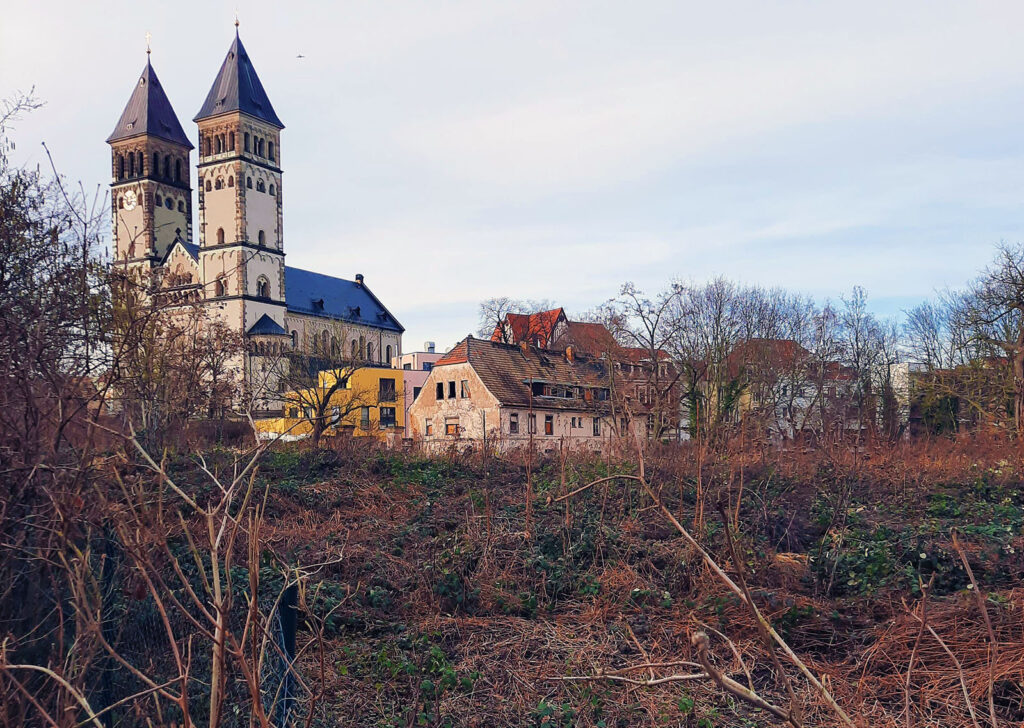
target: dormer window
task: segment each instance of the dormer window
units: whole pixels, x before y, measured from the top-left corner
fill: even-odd
[[[312,307],[314,311],[320,312],[324,310],[324,299],[317,299],[312,301]]]

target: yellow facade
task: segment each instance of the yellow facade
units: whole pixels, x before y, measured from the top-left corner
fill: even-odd
[[[384,439],[390,435],[402,437],[405,429],[403,400],[404,394],[402,371],[388,367],[361,366],[352,370],[342,370],[338,372],[346,382],[332,394],[324,411],[328,425],[324,432],[325,437],[348,433],[354,436],[372,436]],[[338,377],[334,371],[319,372],[318,391],[307,390],[285,394],[284,416],[257,420],[255,424],[259,433],[301,437],[311,434],[316,413],[312,403],[322,402]]]

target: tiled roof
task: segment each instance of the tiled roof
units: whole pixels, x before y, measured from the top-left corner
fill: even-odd
[[[202,107],[194,119],[196,121],[233,111],[239,111],[272,124],[280,129],[284,128],[268,97],[245,49],[237,34]]]
[[[619,346],[612,334],[604,325],[599,323],[579,322],[568,321],[567,332],[564,342],[558,344],[572,345],[577,351],[593,356],[597,356],[617,350]]]
[[[287,331],[268,315],[268,314],[264,314],[254,323],[246,333],[249,335],[269,335],[288,336]]]
[[[145,134],[161,138],[192,150],[193,146],[185,134],[175,113],[148,58],[146,65],[114,130],[107,139],[108,143]]]
[[[552,343],[551,339],[558,321],[565,318],[564,308],[558,308],[550,310],[528,314],[510,313],[506,315],[505,320],[497,325],[491,337],[491,341],[516,344],[526,341],[537,346],[546,347]]]
[[[405,329],[373,294],[365,284],[359,281],[350,281],[314,272],[285,266],[285,288],[287,309],[293,312],[338,320],[401,332]]]
[[[519,346],[468,337],[435,364],[434,372],[448,364],[469,362],[488,390],[505,406],[533,407],[539,409],[589,410],[605,407],[600,401],[541,396],[531,396],[531,381],[575,386],[603,388],[607,386],[604,368],[600,361],[580,356],[569,362],[563,353]]]

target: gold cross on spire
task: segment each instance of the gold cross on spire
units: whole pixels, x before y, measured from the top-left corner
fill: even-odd
[[[236,30],[239,26],[239,14],[237,6],[236,5],[235,12],[235,17],[234,24],[236,28]]]
[[[151,48],[150,44],[151,38],[151,33],[147,31],[145,35],[146,41],[146,46],[147,44],[146,51],[147,55],[151,55]]]

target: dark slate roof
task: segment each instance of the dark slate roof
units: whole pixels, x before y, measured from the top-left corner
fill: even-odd
[[[181,245],[190,256],[198,263],[200,247],[196,244],[187,242],[178,234],[172,244],[168,249],[161,263],[161,264],[165,264],[168,259],[177,245]]]
[[[287,309],[292,312],[329,318],[402,332],[404,328],[363,283],[345,280],[318,273],[285,266],[285,285]]]
[[[145,134],[161,138],[191,149],[194,147],[185,134],[157,76],[147,58],[147,63],[113,132],[107,139],[108,143]]]
[[[271,335],[286,336],[288,335],[284,328],[282,327],[267,314],[263,314],[250,328],[247,332],[248,335]]]
[[[202,107],[194,119],[196,121],[234,111],[239,111],[272,124],[283,130],[284,126],[276,114],[245,49],[236,32],[236,38],[231,46]]]

